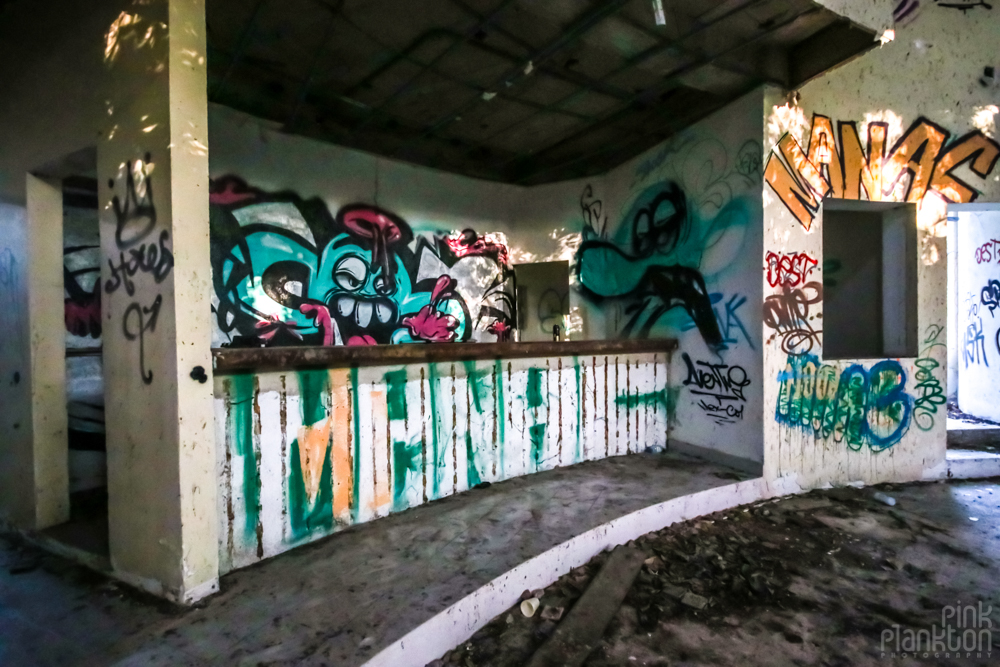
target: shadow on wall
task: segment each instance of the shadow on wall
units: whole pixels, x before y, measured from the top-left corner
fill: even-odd
[[[236,176],[225,176],[211,184],[211,243],[216,323],[215,345],[235,346],[340,345],[507,340],[514,323],[513,273],[506,246],[491,235],[480,235],[471,230],[449,235],[416,235],[400,216],[366,203],[345,205],[333,217],[319,197],[306,200],[291,192],[269,193],[249,186]]]

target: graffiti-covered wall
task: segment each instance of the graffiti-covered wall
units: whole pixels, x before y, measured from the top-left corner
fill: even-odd
[[[363,345],[423,342],[495,341],[509,339],[514,322],[514,280],[505,233],[511,223],[502,189],[492,184],[436,172],[305,139],[270,132],[230,110],[212,108],[211,238],[213,273],[214,346]]]
[[[765,254],[761,257],[765,291],[765,473],[770,476],[794,475],[802,485],[917,479],[943,471],[945,450],[946,353],[947,349],[945,239],[949,204],[1000,200],[995,83],[984,78],[984,68],[994,64],[997,16],[987,3],[898,3],[894,40],[804,86],[793,99],[773,94],[765,137]],[[917,348],[915,357],[829,360],[823,358],[823,339],[838,333],[824,330],[823,291],[850,278],[842,262],[823,253],[823,200],[831,198],[878,202],[907,202],[916,208],[917,323]]]
[[[575,286],[594,333],[610,338],[677,337],[680,342],[681,374],[677,377],[677,412],[671,438],[753,461],[762,460],[761,387],[761,293],[758,258],[762,249],[761,169],[762,95],[754,92],[666,142],[578,190],[578,216],[581,233],[574,259]]]
[[[1000,421],[1000,203],[991,210],[962,210],[953,216],[957,225],[957,246],[956,255],[957,291],[955,295],[957,312],[956,330],[958,379],[958,399],[960,410],[976,416],[994,421]]]
[[[643,355],[557,358],[487,362],[464,362],[216,377],[216,421],[220,483],[220,559],[223,571],[243,566],[347,527],[491,482],[588,460],[638,452],[647,446],[666,444],[670,399],[666,355]]]

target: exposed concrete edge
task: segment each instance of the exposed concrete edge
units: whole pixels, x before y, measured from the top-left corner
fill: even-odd
[[[1000,454],[994,454],[970,450],[948,450],[947,455],[947,479],[974,479],[995,477],[1000,476]]]
[[[669,439],[667,445],[668,450],[710,462],[726,466],[754,476],[762,476],[763,464],[756,461],[717,450],[675,439]]]
[[[599,553],[675,523],[768,498],[802,492],[793,479],[783,478],[770,483],[761,478],[714,488],[669,500],[620,517],[577,536],[519,565],[480,588],[422,624],[385,648],[365,663],[366,667],[382,667],[423,666],[460,644],[495,617],[514,605],[523,591],[544,588],[566,572],[583,564]]]
[[[209,580],[179,594],[174,591],[167,590],[159,581],[134,575],[115,569],[110,559],[67,544],[37,531],[20,529],[5,521],[0,521],[0,531],[18,535],[28,543],[43,550],[71,561],[107,577],[121,582],[132,587],[180,605],[191,605],[219,591],[219,577]]]

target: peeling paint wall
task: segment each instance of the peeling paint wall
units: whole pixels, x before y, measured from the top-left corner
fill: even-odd
[[[985,204],[981,210],[961,210],[956,214],[957,234],[956,266],[957,270],[957,293],[955,297],[957,313],[956,341],[959,407],[963,412],[994,421],[1000,421],[1000,203],[987,209]]]
[[[242,567],[345,528],[491,482],[589,460],[638,452],[651,445],[665,446],[673,398],[667,357],[662,354],[452,363],[238,375],[215,378],[215,404],[219,477],[219,542],[221,571]]]
[[[795,476],[803,487],[832,483],[914,480],[943,471],[945,451],[946,321],[946,236],[948,203],[1000,200],[1000,171],[996,167],[1000,149],[995,138],[997,89],[980,81],[985,66],[994,64],[1000,16],[986,5],[969,3],[964,11],[935,3],[899,3],[895,40],[803,86],[796,103],[772,91],[767,104],[764,255],[765,476]],[[860,359],[831,361],[823,360],[823,285],[838,278],[836,263],[823,255],[823,197],[912,203],[917,206],[918,355],[912,358]]]

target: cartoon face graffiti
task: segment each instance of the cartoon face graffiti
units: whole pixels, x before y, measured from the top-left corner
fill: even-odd
[[[398,216],[373,206],[358,204],[344,206],[333,219],[320,200],[304,200],[292,194],[269,195],[249,188],[238,179],[226,178],[212,184],[212,247],[219,330],[232,335],[232,344],[283,345],[309,343],[327,345],[366,345],[412,342],[448,342],[471,339],[499,321],[508,325],[514,314],[502,304],[514,302],[505,296],[510,268],[506,255],[467,230],[459,241],[449,238],[439,243],[437,253],[424,237],[416,240],[408,225]],[[464,269],[474,258],[486,272],[476,278],[489,281],[491,289],[477,290]],[[495,301],[499,292],[499,308],[485,306],[489,297]],[[480,306],[472,318],[470,306]]]

